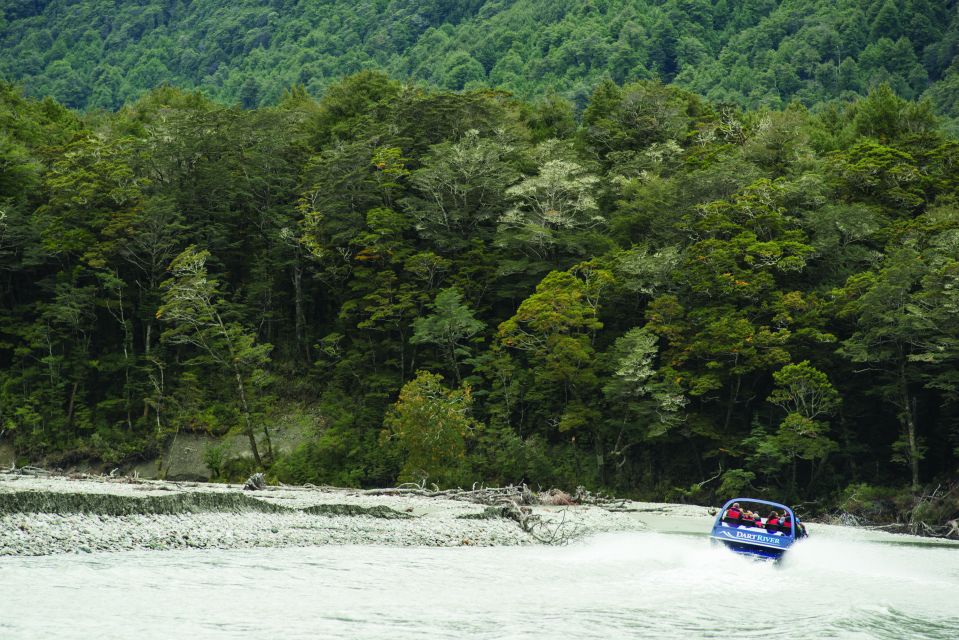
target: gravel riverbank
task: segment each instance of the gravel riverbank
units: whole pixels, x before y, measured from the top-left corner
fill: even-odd
[[[178,483],[121,479],[98,479],[51,476],[34,477],[9,474],[0,477],[0,556],[103,552],[142,549],[280,547],[334,544],[359,544],[399,546],[526,545],[541,542],[513,520],[493,514],[483,505],[459,500],[411,495],[376,495],[349,489],[303,487],[272,487],[258,491],[244,491],[240,485]],[[531,506],[533,515],[540,517],[544,531],[558,532],[569,538],[609,531],[643,530],[645,517],[668,511],[671,515],[688,515],[698,520],[707,514],[704,508],[627,502],[611,508],[591,505]]]

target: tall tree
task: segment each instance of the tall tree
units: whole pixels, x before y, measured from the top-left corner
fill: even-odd
[[[225,321],[223,316],[225,305],[217,281],[208,277],[206,265],[210,253],[190,246],[174,259],[170,266],[172,277],[164,283],[163,303],[156,315],[171,326],[163,334],[163,340],[172,345],[187,345],[198,349],[200,353],[193,363],[211,363],[219,370],[233,377],[241,414],[253,457],[258,467],[263,465],[256,439],[254,423],[255,404],[252,381],[269,362],[270,344],[257,344],[253,332],[236,322]],[[268,460],[274,459],[268,425],[262,421],[262,431],[266,443]]]
[[[811,366],[807,360],[796,364],[789,364],[772,374],[776,387],[766,400],[787,412],[775,433],[758,439],[756,446],[758,458],[789,464],[791,469],[789,489],[789,495],[796,497],[797,460],[824,461],[827,455],[837,448],[836,442],[828,438],[828,423],[826,419],[834,413],[840,404],[840,396],[824,373]],[[815,471],[811,475],[811,482],[815,481]]]
[[[919,431],[916,387],[919,381],[919,364],[915,356],[922,351],[930,332],[934,330],[932,320],[914,300],[915,291],[927,268],[914,247],[904,246],[890,249],[879,272],[867,272],[850,278],[840,293],[842,302],[840,313],[853,319],[856,329],[843,343],[840,351],[854,362],[865,366],[858,372],[868,373],[873,381],[872,388],[895,408],[902,432],[894,446],[894,459],[905,463],[909,470],[912,490],[918,493],[920,484],[919,465],[925,454],[925,445]]]

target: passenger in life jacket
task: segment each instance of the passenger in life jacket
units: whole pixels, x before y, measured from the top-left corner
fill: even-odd
[[[757,526],[756,515],[750,510],[746,510],[742,518],[742,522],[743,526],[750,527]]]
[[[726,512],[724,516],[723,521],[733,525],[738,525],[742,521],[743,513],[740,507],[739,503],[734,503]]]
[[[765,525],[767,532],[771,533],[775,533],[779,531],[779,514],[774,510],[772,510],[767,518]]]
[[[789,535],[792,531],[792,520],[790,514],[786,513],[783,518],[780,522],[780,529],[784,534]]]

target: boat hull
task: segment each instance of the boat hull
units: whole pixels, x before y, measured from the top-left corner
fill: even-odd
[[[735,553],[753,558],[759,560],[778,562],[785,556],[786,548],[773,548],[725,539],[713,537],[712,543],[726,548]]]

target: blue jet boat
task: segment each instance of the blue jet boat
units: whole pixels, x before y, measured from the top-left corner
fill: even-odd
[[[710,536],[713,544],[721,544],[735,552],[763,560],[779,561],[790,547],[801,538],[805,537],[805,528],[790,507],[779,503],[751,498],[735,498],[728,501],[718,513]],[[788,519],[790,526],[769,523],[760,518],[758,522],[745,520],[742,515],[748,510],[759,512],[761,508],[768,513],[770,508],[784,515],[782,521]]]

